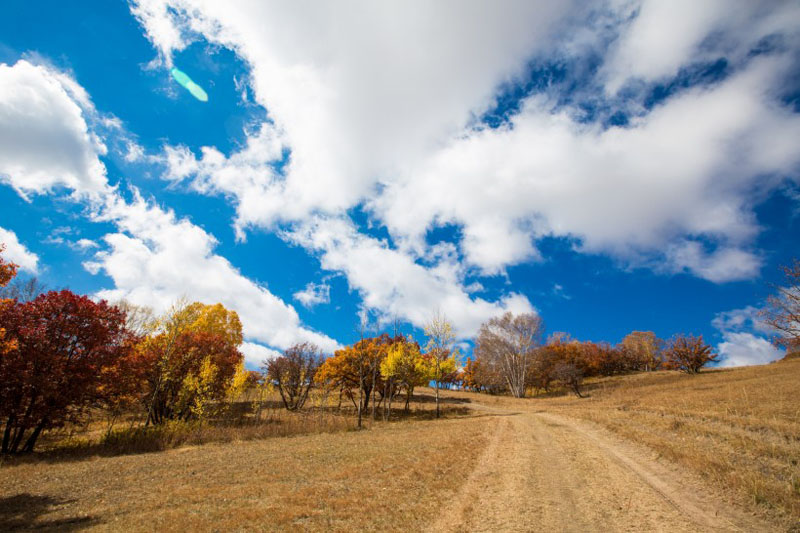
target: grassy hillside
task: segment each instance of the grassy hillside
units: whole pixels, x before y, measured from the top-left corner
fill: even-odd
[[[551,525],[586,523],[601,531],[648,516],[657,530],[675,530],[675,501],[657,503],[660,496],[613,458],[621,453],[654,472],[664,472],[653,459],[620,448],[610,454],[570,424],[557,423],[553,417],[592,422],[608,428],[619,437],[646,445],[685,471],[705,477],[700,489],[664,478],[678,492],[705,491],[708,501],[726,501],[766,519],[755,530],[795,530],[800,514],[800,359],[765,366],[704,372],[696,376],[664,372],[606,378],[587,384],[587,399],[559,394],[523,399],[458,392],[444,392],[450,419],[430,420],[431,391],[422,390],[409,418],[388,423],[376,422],[363,432],[330,426],[327,433],[264,438],[239,432],[219,443],[193,445],[190,439],[176,449],[112,456],[91,447],[67,453],[50,452],[11,459],[0,466],[0,530],[32,527],[57,530],[189,530],[420,530],[435,524],[443,531],[460,522],[491,529],[494,520],[543,526],[542,517],[508,503],[512,494],[547,513],[571,500],[575,512],[558,511]],[[306,425],[293,426],[283,417],[272,425],[306,432]],[[643,503],[624,493],[649,494]],[[649,514],[635,505],[656,505]],[[708,506],[703,510],[713,518],[717,511]]]
[[[800,359],[795,358],[763,366],[706,371],[696,376],[674,373],[653,373],[603,379],[588,385],[589,398],[579,399],[568,396],[533,400],[537,407],[598,423],[625,437],[645,444],[664,456],[703,475],[716,487],[727,491],[732,498],[748,501],[758,508],[792,523],[800,522]]]

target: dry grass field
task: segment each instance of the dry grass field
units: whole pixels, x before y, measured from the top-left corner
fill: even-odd
[[[800,529],[800,397],[800,359],[791,359],[763,366],[709,371],[693,376],[677,373],[654,373],[604,379],[590,385],[588,398],[582,400],[569,396],[536,400],[541,409],[597,423],[625,438],[645,445],[672,461],[702,475],[715,490],[789,527]]]
[[[559,394],[522,400],[462,392],[446,392],[447,419],[431,420],[430,391],[422,391],[409,419],[371,423],[365,431],[354,431],[350,415],[319,433],[309,421],[335,415],[311,411],[302,422],[275,421],[284,433],[216,435],[182,441],[170,443],[165,451],[111,455],[89,445],[8,460],[0,469],[0,530],[195,531],[257,530],[356,531],[797,531],[800,512],[798,487],[800,448],[800,359],[761,367],[705,372],[697,376],[663,372],[602,379],[588,384],[585,400]]]

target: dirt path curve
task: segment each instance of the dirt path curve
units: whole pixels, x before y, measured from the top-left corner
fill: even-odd
[[[487,424],[493,435],[459,494],[432,527],[432,531],[604,531],[648,531],[681,532],[712,531],[769,531],[769,526],[748,515],[714,501],[701,481],[654,457],[644,449],[587,423],[544,412],[518,411],[475,405],[479,415],[496,418],[493,424]]]

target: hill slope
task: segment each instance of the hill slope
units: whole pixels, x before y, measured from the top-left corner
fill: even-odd
[[[586,400],[562,396],[519,400],[458,392],[445,392],[448,402],[470,405],[470,415],[443,420],[378,424],[367,432],[344,432],[200,446],[148,454],[82,459],[52,456],[10,461],[1,467],[0,530],[29,528],[111,530],[287,530],[336,531],[365,530],[606,531],[629,530],[694,531],[698,530],[763,531],[792,529],[797,523],[800,444],[800,360],[791,360],[763,367],[707,372],[695,377],[666,372],[604,379],[590,385]]]

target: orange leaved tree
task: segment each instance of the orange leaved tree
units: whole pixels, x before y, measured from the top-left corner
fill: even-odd
[[[692,335],[677,335],[670,340],[665,351],[665,357],[667,362],[670,367],[682,370],[691,374],[697,374],[703,366],[709,363],[718,361],[718,355],[714,353],[712,347],[704,342],[702,335],[696,337]]]

